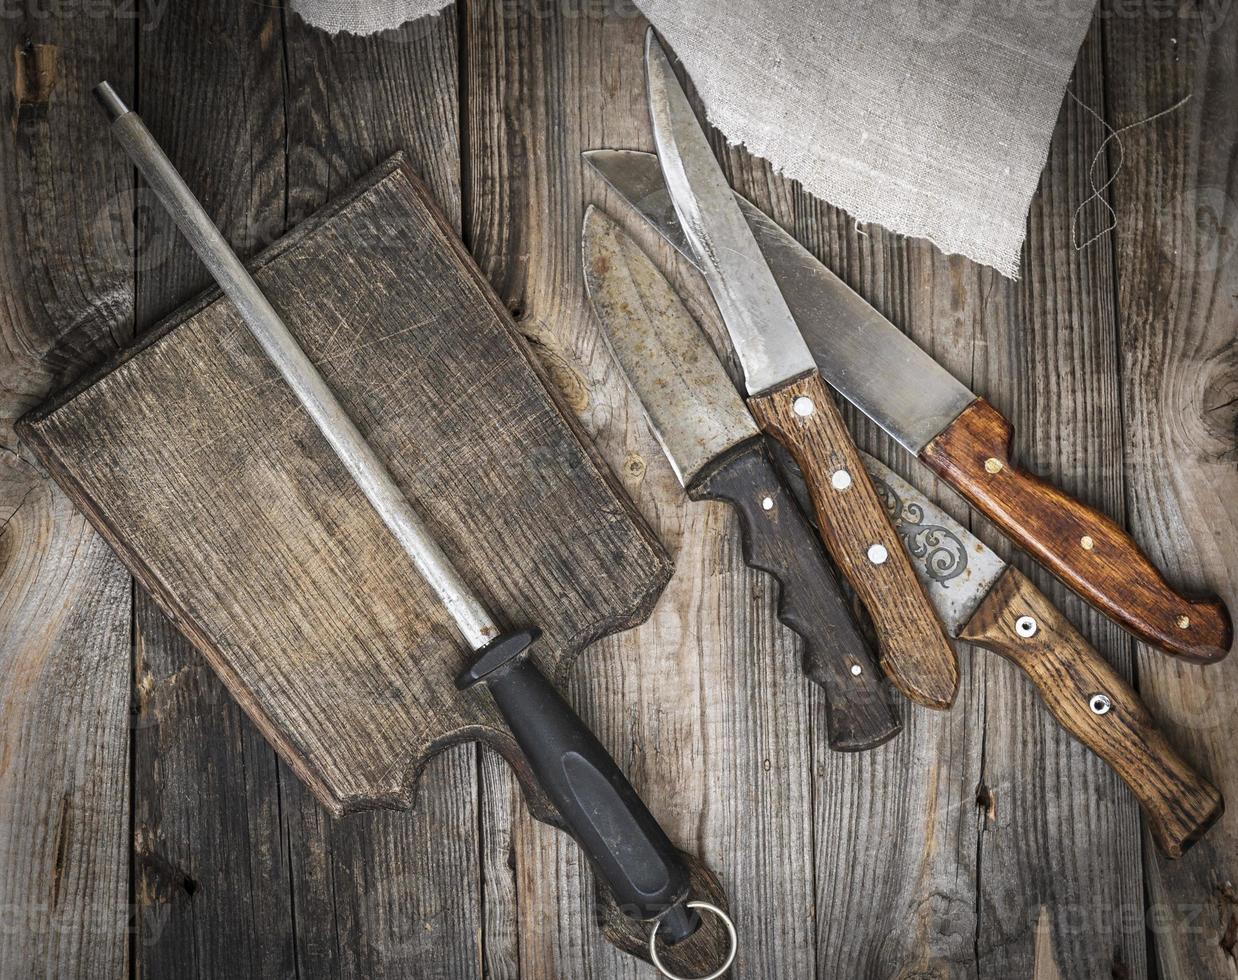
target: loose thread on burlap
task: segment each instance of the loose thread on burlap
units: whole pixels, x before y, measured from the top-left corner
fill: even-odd
[[[1120,134],[1155,121],[1176,111],[1188,102],[1193,95],[1188,94],[1173,105],[1149,116],[1120,128],[1115,129],[1093,109],[1080,100],[1071,90],[1067,88],[1066,93],[1083,109],[1101,123],[1107,134],[1098,148],[1088,169],[1088,177],[1091,193],[1074,211],[1071,224],[1072,245],[1076,251],[1081,251],[1116,229],[1118,223],[1116,212],[1104,195],[1105,191],[1116,181],[1124,162],[1124,147]],[[1080,227],[1083,210],[1094,200],[1098,200],[1103,210],[1108,212],[1107,224],[1084,242],[1079,242]],[[1116,163],[1112,172],[1102,184],[1098,184],[1096,170],[1104,156],[1106,148],[1111,140],[1116,144]]]

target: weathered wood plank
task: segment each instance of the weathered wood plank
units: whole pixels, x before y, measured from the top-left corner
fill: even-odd
[[[1129,919],[1142,898],[1138,808],[1131,794],[1107,767],[1054,723],[1025,679],[994,657],[985,666],[988,688],[983,780],[997,817],[982,824],[980,948],[981,971],[1024,976],[1047,968],[1037,938],[1051,950],[1054,964],[1064,977],[1116,975],[1138,978],[1147,974],[1144,935]],[[1069,236],[1074,209],[1090,194],[1087,173],[1103,137],[1091,116],[1069,97],[1065,98],[1031,215],[1021,283],[984,298],[977,333],[987,343],[975,358],[984,365],[974,383],[1016,425],[1016,451],[1027,467],[1122,524],[1125,516],[1121,458],[1122,407],[1116,383],[1118,363],[1111,257],[1105,249],[1076,253]],[[1129,637],[1020,553],[1015,562],[1074,624],[1091,644],[1129,679],[1131,642]],[[1104,104],[1099,23],[1094,20],[1068,87],[1087,105]]]
[[[1188,590],[1220,593],[1232,611],[1238,608],[1238,434],[1238,184],[1237,15],[1230,4],[1197,4],[1169,12],[1170,16],[1115,14],[1105,21],[1107,116],[1112,127],[1127,126],[1166,110],[1188,94],[1191,100],[1169,114],[1121,133],[1125,165],[1111,192],[1118,225],[1110,237],[1116,261],[1126,495],[1133,529],[1154,559]],[[1138,655],[1139,688],[1168,735],[1230,799],[1231,811],[1181,862],[1169,862],[1145,845],[1148,905],[1144,917],[1161,977],[1235,977],[1238,904],[1233,883],[1238,873],[1238,822],[1232,809],[1238,797],[1238,753],[1232,731],[1238,708],[1238,661],[1201,668],[1179,663],[1141,645]]]
[[[139,975],[201,977],[292,973],[295,964],[287,847],[282,838],[277,758],[204,660],[179,633],[147,593],[139,588],[135,601],[137,726],[135,744],[133,840],[135,891],[142,918],[166,923],[156,941],[134,948],[135,968]],[[245,256],[253,253],[282,231],[284,189],[281,19],[279,9],[242,4],[183,5],[140,37],[134,105],[224,232]],[[145,250],[137,267],[138,328],[143,332],[210,280],[150,192],[144,191],[146,207],[138,214]]]
[[[809,722],[810,686],[800,674],[797,641],[776,619],[773,580],[743,567],[737,528],[725,505],[688,503],[594,323],[583,291],[579,235],[586,202],[608,203],[603,184],[583,171],[579,151],[598,146],[651,147],[644,98],[641,19],[626,3],[575,8],[468,3],[465,42],[468,185],[465,238],[595,443],[677,559],[676,575],[650,620],[637,629],[594,646],[573,673],[570,699],[595,727],[675,841],[718,870],[743,937],[736,976],[803,976],[812,974],[811,743],[825,738]],[[505,882],[495,901],[516,900],[519,968],[525,976],[640,977],[648,968],[617,956],[596,937],[589,878],[570,842],[547,833],[517,812],[511,836],[516,858],[515,886],[506,885],[506,855],[487,850],[486,876]]]
[[[128,577],[98,536],[18,444],[13,427],[16,418],[131,334],[133,286],[129,243],[130,168],[113,158],[100,130],[89,87],[101,77],[130,78],[134,15],[96,6],[84,14],[21,4],[7,10],[0,31],[5,68],[0,74],[0,99],[7,117],[0,145],[0,279],[6,299],[0,312],[0,868],[0,976],[91,977],[122,975],[133,921],[128,899],[128,708],[131,599]]]

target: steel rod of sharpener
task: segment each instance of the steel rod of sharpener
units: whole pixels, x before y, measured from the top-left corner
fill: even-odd
[[[363,436],[252,277],[136,113],[131,111],[106,81],[95,88],[95,94],[112,119],[112,131],[224,293],[237,308],[245,324],[326,439],[341,462],[413,562],[417,570],[452,616],[470,646],[477,652],[501,634],[492,617],[427,530],[386,467]]]

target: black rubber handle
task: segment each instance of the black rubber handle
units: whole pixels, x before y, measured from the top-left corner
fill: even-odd
[[[891,703],[888,687],[851,613],[816,532],[776,470],[762,438],[741,447],[697,480],[688,491],[694,499],[717,499],[731,503],[740,515],[745,562],[770,574],[780,583],[778,618],[805,640],[803,672],[825,691],[827,710],[827,739],[831,750],[856,751],[874,748],[895,736],[903,727]]]
[[[689,873],[669,839],[602,744],[544,676],[526,652],[538,635],[537,630],[507,634],[490,643],[455,682],[463,690],[484,682],[510,728],[540,786],[558,810],[568,830],[584,850],[596,874],[609,888],[618,907],[629,917],[643,921],[660,920],[659,937],[672,944],[690,936],[701,923],[695,912],[685,906],[689,895]]]

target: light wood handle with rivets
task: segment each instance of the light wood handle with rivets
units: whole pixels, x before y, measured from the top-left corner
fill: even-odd
[[[1231,619],[1223,603],[1217,598],[1190,600],[1173,589],[1134,541],[1116,522],[1017,466],[1011,459],[1011,423],[979,397],[921,451],[920,458],[1013,540],[1091,604],[1139,638],[1170,653],[1194,662],[1211,663],[1226,657],[1232,642]]]
[[[910,699],[929,708],[948,709],[959,687],[957,658],[874,489],[829,391],[816,373],[749,399],[748,405],[761,428],[785,447],[801,468],[817,516],[821,537],[833,559],[864,602],[879,636],[879,663],[894,685]]]
[[[1105,659],[1099,655],[1041,592],[1017,570],[1008,567],[965,626],[959,638],[994,651],[1017,665],[1032,681],[1049,710],[1063,728],[1106,762],[1130,788],[1142,807],[1156,844],[1171,858],[1179,858],[1224,812],[1223,796],[1173,749],[1138,695]]]

